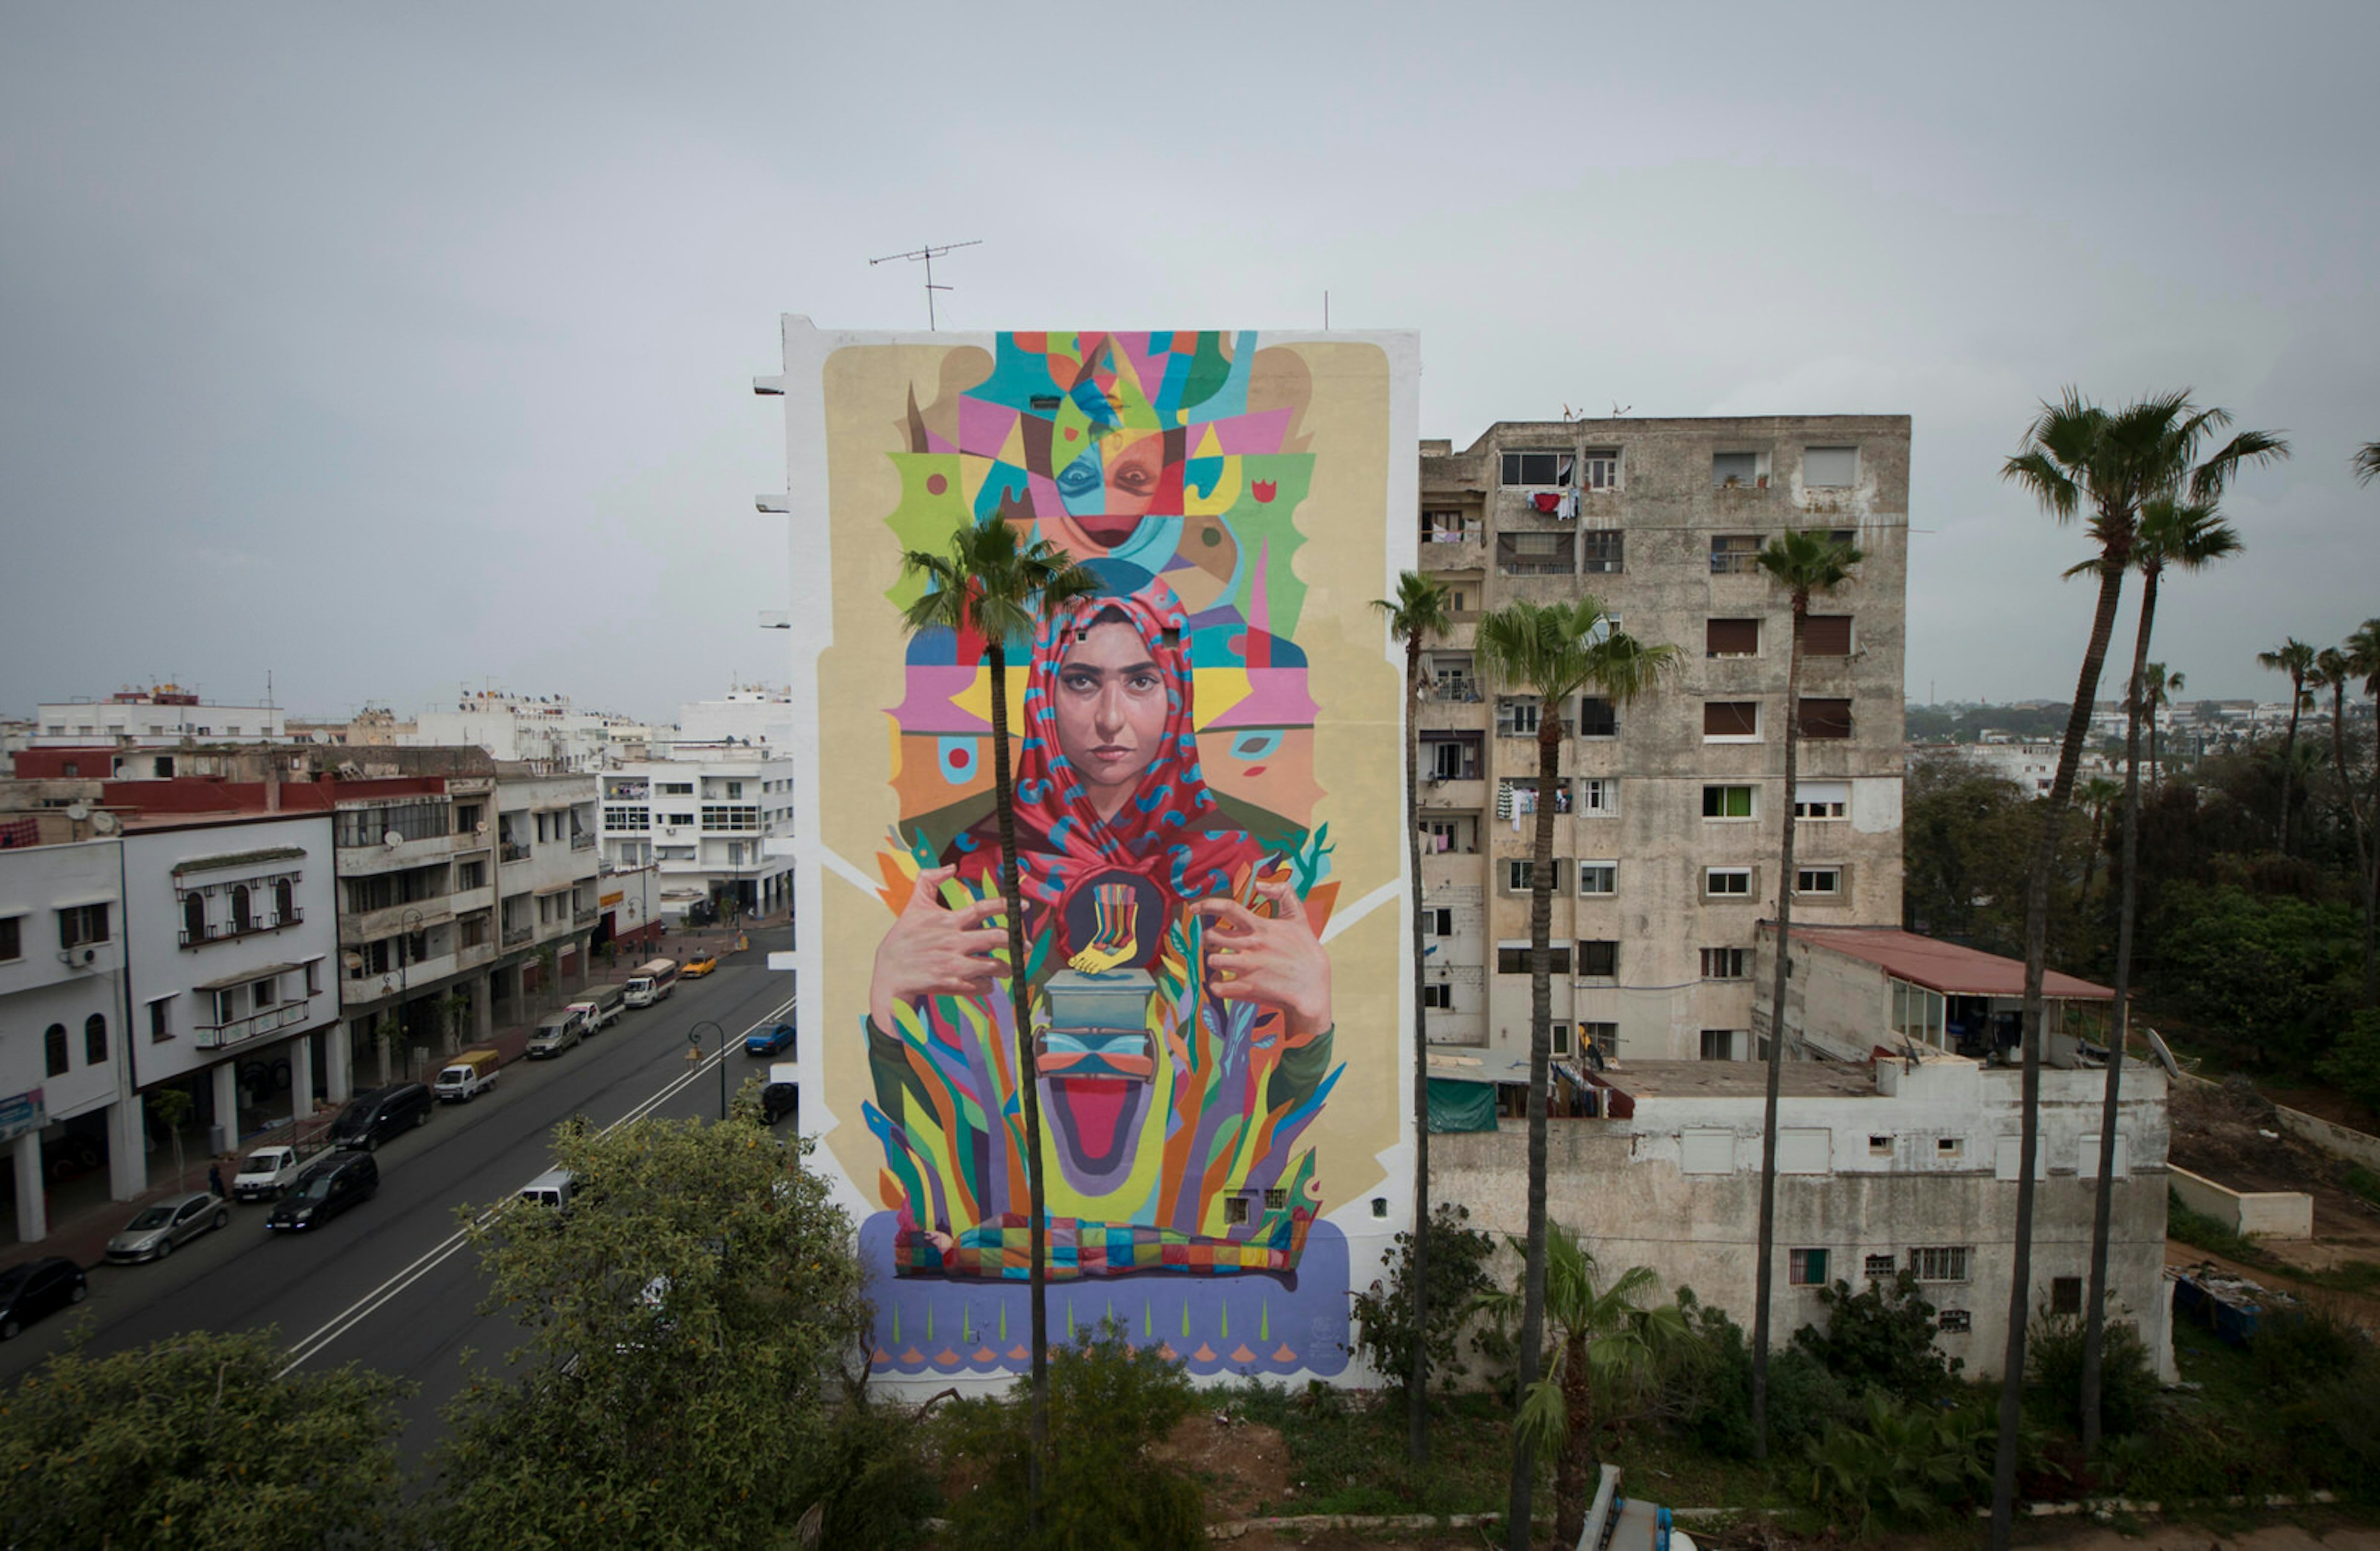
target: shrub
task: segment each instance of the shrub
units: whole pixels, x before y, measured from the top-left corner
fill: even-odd
[[[1936,1310],[1921,1294],[1914,1276],[1905,1268],[1890,1279],[1876,1278],[1856,1294],[1842,1279],[1817,1293],[1828,1315],[1825,1332],[1805,1325],[1794,1337],[1794,1345],[1819,1362],[1853,1393],[1873,1387],[1912,1400],[1941,1398],[1954,1386],[1963,1360],[1949,1358],[1935,1345]]]
[[[2082,1315],[2038,1313],[2027,1335],[2026,1377],[2046,1415],[2061,1424],[2079,1428],[2085,1327]],[[2161,1389],[2147,1351],[2132,1323],[2109,1319],[2104,1327],[2100,1405],[2102,1434],[2112,1437],[2136,1433],[2150,1423]]]
[[[1748,1338],[1723,1310],[1697,1303],[1690,1289],[1681,1289],[1679,1302],[1702,1339],[1663,1380],[1677,1407],[1677,1420],[1706,1451],[1726,1458],[1749,1458],[1753,1443],[1750,1411],[1752,1361]],[[1770,1454],[1792,1457],[1832,1423],[1852,1421],[1859,1412],[1853,1398],[1822,1363],[1799,1347],[1788,1347],[1771,1353],[1767,1408]]]
[[[940,1509],[941,1493],[923,1450],[923,1434],[908,1406],[868,1402],[863,1390],[844,1403],[827,1439],[821,1472],[823,1488],[820,1500],[821,1545],[894,1548],[915,1545],[921,1539],[925,1521]]]
[[[2372,1359],[2372,1342],[2358,1326],[2329,1309],[2312,1305],[2300,1312],[2267,1312],[2248,1349],[2261,1380],[2269,1389],[2294,1396],[2344,1378]]]
[[[1926,1523],[1939,1520],[1949,1509],[1973,1500],[1991,1482],[1990,1456],[1996,1440],[1989,1418],[1979,1409],[1947,1410],[1902,1401],[1877,1390],[1869,1390],[1859,1424],[1830,1423],[1823,1436],[1805,1446],[1811,1500],[1864,1540],[1890,1522]]]
[[[1148,1446],[1164,1437],[1197,1403],[1185,1374],[1153,1349],[1133,1349],[1120,1322],[1110,1320],[1081,1335],[1077,1346],[1052,1350],[1050,1363],[1050,1460],[1039,1538],[1029,1536],[1029,1379],[1019,1378],[1008,1401],[964,1400],[953,1408],[948,1432],[953,1452],[979,1470],[981,1481],[948,1505],[953,1544],[1048,1551],[1103,1551],[1107,1548],[1192,1549],[1204,1546],[1204,1495],[1196,1480],[1150,1458]]]
[[[1489,1234],[1467,1228],[1468,1209],[1442,1202],[1431,1216],[1426,1342],[1430,1373],[1439,1389],[1451,1388],[1470,1371],[1461,1355],[1461,1337],[1480,1295],[1494,1290],[1497,1284],[1488,1270],[1495,1244]],[[1402,1231],[1395,1236],[1389,1279],[1353,1295],[1353,1314],[1358,1327],[1354,1349],[1371,1363],[1385,1386],[1402,1396],[1411,1371],[1415,1335],[1412,1315],[1412,1234]],[[1493,1358],[1476,1334],[1470,1344],[1476,1353]]]

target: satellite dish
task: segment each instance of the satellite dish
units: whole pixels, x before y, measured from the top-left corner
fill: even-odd
[[[119,826],[119,822],[113,813],[103,811],[94,814],[92,820],[94,830],[103,835],[115,833]]]
[[[476,822],[474,828],[474,833],[483,836],[488,832],[489,826],[486,820],[482,819]]]
[[[88,804],[78,802],[68,806],[65,811],[69,819],[79,822],[90,818],[92,810]]]
[[[343,955],[343,966],[351,971],[359,971],[363,965],[363,958],[359,952],[350,951]]]
[[[402,844],[405,837],[398,831],[393,829],[386,831],[383,836],[383,843],[388,847],[393,849]]]

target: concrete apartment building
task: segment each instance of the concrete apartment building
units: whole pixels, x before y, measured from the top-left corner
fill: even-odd
[[[30,1242],[46,1234],[45,1140],[63,1141],[70,1124],[103,1147],[108,1137],[122,1137],[128,1145],[111,1150],[119,1158],[138,1159],[140,1128],[122,1101],[129,1090],[121,1066],[127,1000],[120,846],[114,839],[43,844],[29,833],[30,821],[9,821],[10,840],[0,847],[0,1144],[12,1181],[18,1237]],[[119,1197],[137,1193],[138,1175],[119,1174],[114,1181]]]
[[[1844,417],[1498,422],[1460,453],[1445,441],[1422,442],[1419,566],[1455,595],[1454,628],[1426,653],[1434,692],[1420,715],[1429,1043],[1500,1070],[1526,1056],[1529,1031],[1528,878],[1536,757],[1535,699],[1485,690],[1470,648],[1478,617],[1511,601],[1600,598],[1633,636],[1682,648],[1680,672],[1649,697],[1619,710],[1593,699],[1567,706],[1555,844],[1556,1048],[1646,1060],[1752,1057],[1757,923],[1774,914],[1791,607],[1752,557],[1788,527],[1845,533],[1866,553],[1853,581],[1815,605],[1804,655],[1795,915],[1803,922],[1898,924],[1901,891],[1902,673],[1910,422],[1906,417]]]
[[[579,708],[566,696],[530,697],[495,691],[467,694],[452,706],[425,709],[417,714],[410,734],[398,733],[395,741],[419,747],[477,745],[499,761],[539,763],[551,771],[593,771],[602,767],[623,732],[642,738],[643,728],[624,716]]]
[[[103,700],[77,699],[39,705],[30,743],[35,747],[169,748],[188,741],[225,743],[280,741],[285,735],[283,711],[272,706],[234,706],[204,702],[199,694],[167,683],[146,690],[125,688]]]
[[[710,902],[724,914],[734,900],[745,915],[768,914],[791,902],[793,858],[793,762],[744,745],[677,744],[670,759],[628,762],[601,775],[601,837],[604,864],[621,873],[650,866],[658,869],[650,920],[678,920],[697,903]]]

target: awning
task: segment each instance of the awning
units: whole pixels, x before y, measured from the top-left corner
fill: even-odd
[[[300,968],[300,964],[294,963],[283,963],[257,967],[194,987],[193,990],[200,992],[212,992],[229,989]]]

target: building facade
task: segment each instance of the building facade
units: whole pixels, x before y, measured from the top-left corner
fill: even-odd
[[[191,740],[214,743],[278,742],[285,736],[283,710],[271,706],[234,706],[203,702],[199,693],[163,684],[148,690],[124,689],[102,700],[80,699],[39,705],[30,744],[33,747],[168,748]]]
[[[738,746],[681,744],[671,759],[631,762],[601,775],[601,835],[603,862],[617,872],[650,866],[657,870],[651,920],[671,921],[705,907],[731,914],[731,903],[746,915],[771,914],[790,903],[793,859],[793,762]]]
[[[535,762],[552,771],[590,771],[601,769],[619,730],[638,729],[628,718],[578,707],[566,696],[533,697],[487,691],[467,696],[449,707],[426,708],[417,714],[411,733],[396,733],[396,742],[422,746],[479,745],[499,761]]]
[[[1591,697],[1566,705],[1554,849],[1555,1048],[1643,1060],[1751,1057],[1756,926],[1775,912],[1791,605],[1753,558],[1786,528],[1818,528],[1858,543],[1864,556],[1850,584],[1813,602],[1803,665],[1794,908],[1799,920],[1898,924],[1901,891],[1902,673],[1910,422],[1906,417],[1788,417],[1498,423],[1464,450],[1425,441],[1421,458],[1420,570],[1452,592],[1454,626],[1425,654],[1430,698],[1419,709],[1428,1036],[1433,1046],[1475,1048],[1493,1065],[1526,1052],[1530,1026],[1527,924],[1539,708],[1533,697],[1485,683],[1471,647],[1477,619],[1506,603],[1598,598],[1633,636],[1682,648],[1680,670],[1643,700],[1620,708]]]

